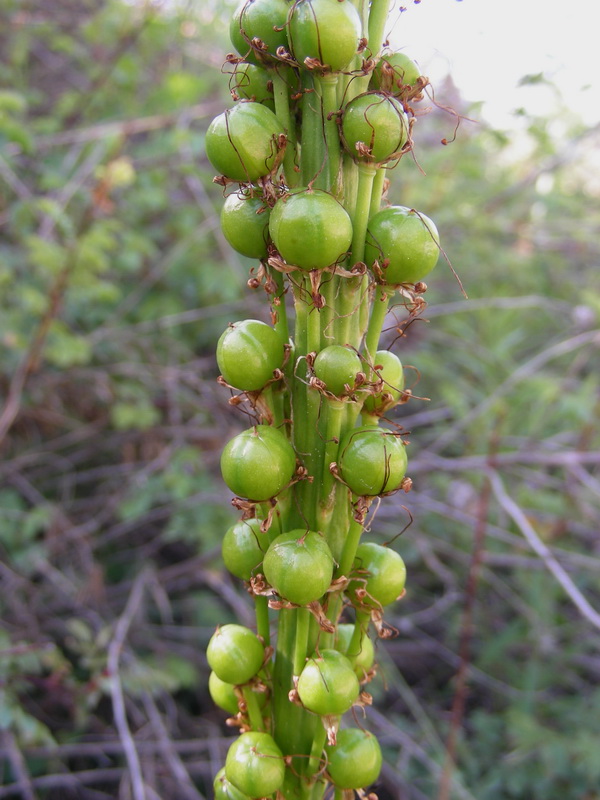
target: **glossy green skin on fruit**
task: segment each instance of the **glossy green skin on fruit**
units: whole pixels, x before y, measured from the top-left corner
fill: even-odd
[[[213,784],[214,796],[214,800],[252,800],[248,796],[235,787],[227,778],[225,773],[225,769],[223,766],[219,771],[215,777]]]
[[[373,365],[382,367],[376,371],[384,382],[384,384],[381,394],[375,395],[368,395],[364,403],[364,410],[370,413],[376,413],[381,410],[390,408],[399,398],[404,387],[404,377],[402,365],[400,360],[395,354],[385,350],[381,350],[376,353]]]
[[[440,252],[438,231],[433,222],[426,216],[406,207],[400,206],[391,206],[376,213],[369,221],[365,245],[365,261],[369,267],[377,259],[383,272],[383,282],[387,284],[415,283],[423,279],[436,265]],[[389,262],[387,266],[383,266],[384,259]]]
[[[421,75],[420,69],[415,62],[402,52],[384,54],[377,64],[372,74],[371,81],[373,88],[396,95],[402,95],[402,86],[413,86]]]
[[[338,454],[338,468],[342,478],[354,494],[361,496],[377,496],[398,489],[406,473],[407,463],[406,449],[399,437],[381,427],[363,426],[350,431],[341,439]]]
[[[324,716],[344,714],[359,697],[360,688],[358,679],[349,660],[336,650],[324,649],[318,654],[308,660],[299,677],[297,686],[298,694],[303,705],[312,712]]]
[[[313,364],[313,370],[316,377],[324,382],[327,390],[337,396],[345,393],[345,384],[353,388],[357,373],[362,372],[362,363],[360,358],[354,350],[341,345],[330,345],[319,352]]]
[[[353,660],[353,668],[360,682],[364,679],[366,674],[373,666],[375,657],[373,644],[370,638],[365,634],[362,638],[361,648],[360,653]],[[354,624],[338,624],[336,632],[335,645],[335,649],[346,656],[354,633],[355,628]]]
[[[274,111],[274,98],[272,81],[268,72],[265,68],[254,64],[242,63],[236,66],[235,71],[230,80],[230,89],[234,95],[238,95],[234,99],[250,100],[256,102],[266,105],[270,110]]]
[[[301,606],[318,600],[330,586],[333,574],[334,560],[329,547],[323,536],[317,532],[298,529],[281,534],[273,540],[264,558],[263,571],[268,582],[282,598]]]
[[[271,735],[263,732],[250,731],[240,735],[231,745],[226,756],[225,771],[228,780],[241,791],[253,798],[264,798],[276,792],[282,785],[285,775],[285,766],[282,753]]]
[[[220,679],[214,671],[211,671],[208,682],[209,693],[213,701],[218,707],[232,715],[236,715],[239,711],[238,702],[238,698],[235,692],[235,686]]]
[[[221,471],[226,484],[237,496],[257,502],[265,501],[276,495],[289,483],[296,469],[296,458],[294,450],[285,435],[279,429],[266,425],[257,425],[234,437],[225,447],[221,459]]]
[[[366,93],[351,100],[344,109],[342,120],[342,134],[344,143],[349,153],[357,160],[371,162],[376,164],[384,162],[400,150],[408,139],[408,121],[400,103],[390,96],[378,93]],[[369,148],[370,154],[362,154],[357,148],[358,142]]]
[[[289,15],[288,36],[292,56],[302,65],[306,58],[316,59],[333,71],[340,71],[348,68],[357,52],[359,41],[362,35],[362,28],[360,18],[356,10],[349,0],[296,0]]]
[[[239,253],[249,258],[264,259],[267,255],[267,247],[269,236],[268,230],[270,211],[260,198],[237,193],[233,193],[227,197],[223,206],[220,217],[221,228],[228,243]]]
[[[210,640],[207,649],[207,659],[210,667],[222,681],[235,685],[245,684],[258,673],[264,660],[264,646],[255,634],[248,628],[233,623],[218,627]]]
[[[347,594],[352,598],[357,588],[365,588],[369,596],[361,600],[362,605],[379,605],[384,607],[396,601],[404,591],[406,580],[406,568],[403,560],[399,554],[390,548],[371,542],[364,542],[359,545],[353,565],[353,572],[360,574],[360,580],[353,581],[348,585]]]
[[[381,771],[382,763],[382,755],[380,746],[375,736],[367,731],[357,728],[347,728],[339,731],[337,735],[337,745],[326,745],[325,750],[328,758],[327,771],[334,785],[341,789],[354,789],[365,788],[377,780]]]
[[[257,320],[244,320],[229,325],[218,340],[216,355],[217,363],[224,379],[230,385],[243,391],[256,391],[262,389],[268,381],[273,379],[273,371],[281,367],[284,357],[284,348],[278,333],[267,324]]]
[[[222,556],[224,564],[231,574],[247,582],[259,570],[268,545],[266,534],[261,532],[260,528],[261,520],[255,519],[239,520],[225,532],[222,544]]]
[[[254,64],[265,63],[276,63],[276,50],[281,46],[287,49],[286,23],[289,10],[289,3],[284,0],[242,0],[232,17],[229,30],[231,42],[238,53]],[[260,39],[267,47],[267,51],[254,49],[251,44],[254,37]]]
[[[213,119],[206,133],[205,145],[207,157],[215,169],[221,174],[235,181],[244,182],[251,182],[269,174],[274,167],[277,155],[277,139],[283,132],[283,127],[273,112],[263,104],[251,102],[239,102],[232,108],[227,110]]]
[[[352,239],[352,223],[348,214],[340,203],[331,195],[321,190],[313,190],[301,189],[278,200],[271,212],[269,227],[271,236],[279,252],[287,263],[305,270],[323,269],[336,263],[349,249]]]

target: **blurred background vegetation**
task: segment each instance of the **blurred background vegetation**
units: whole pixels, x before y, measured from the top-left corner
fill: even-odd
[[[244,588],[226,574],[220,562],[220,539],[235,516],[217,467],[222,442],[245,425],[216,383],[215,340],[230,320],[265,316],[264,297],[245,286],[251,265],[225,245],[217,224],[222,198],[203,150],[204,130],[230,100],[223,64],[230,6],[215,2],[129,3],[114,0],[5,0],[0,5],[0,691],[0,798],[79,800],[139,797],[141,775],[145,800],[208,798],[231,733],[207,694],[206,643],[217,622],[252,620]],[[415,130],[416,161],[405,159],[392,178],[390,200],[418,208],[434,219],[469,300],[442,261],[431,278],[426,317],[398,340],[401,308],[390,315],[387,340],[412,371],[416,398],[394,414],[412,433],[410,468],[414,492],[382,502],[373,533],[388,542],[414,520],[395,543],[409,566],[409,594],[388,616],[400,635],[379,647],[380,668],[367,724],[380,735],[387,762],[376,790],[381,800],[599,800],[600,792],[600,546],[600,329],[600,182],[589,165],[600,136],[565,111],[559,135],[549,120],[520,112],[527,133],[517,150],[509,133],[463,120],[454,139],[456,117],[426,101]],[[477,120],[479,110],[467,107],[449,78],[435,89],[438,103]]]

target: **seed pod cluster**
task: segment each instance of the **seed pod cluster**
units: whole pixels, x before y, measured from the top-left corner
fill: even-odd
[[[225,196],[220,222],[229,245],[252,261],[248,286],[265,290],[270,309],[263,319],[237,319],[223,332],[216,349],[221,382],[255,422],[226,443],[221,458],[222,475],[241,517],[224,535],[222,554],[227,569],[245,583],[257,610],[255,629],[233,624],[218,627],[208,645],[211,696],[240,730],[214,783],[215,797],[319,800],[332,785],[341,798],[375,783],[383,761],[375,735],[346,721],[351,707],[370,703],[367,688],[376,671],[374,638],[388,635],[383,609],[403,596],[407,569],[396,550],[365,538],[366,517],[379,498],[410,489],[405,431],[386,416],[398,404],[410,400],[399,355],[377,348],[390,299],[398,294],[410,319],[424,309],[422,278],[436,266],[440,245],[436,226],[426,215],[407,206],[381,206],[386,174],[412,147],[413,109],[428,81],[406,55],[381,51],[389,0],[373,0],[362,18],[350,0],[243,0],[231,19],[230,35],[235,52],[227,56],[233,105],[213,120],[206,134],[206,152]]]

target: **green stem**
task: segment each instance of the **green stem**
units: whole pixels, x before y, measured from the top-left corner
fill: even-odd
[[[294,126],[291,118],[289,104],[289,93],[287,84],[285,80],[281,75],[277,66],[275,69],[269,71],[272,78],[275,107],[275,112],[282,125],[287,136],[287,143],[284,158],[284,172],[287,184],[291,187],[296,186],[298,182],[298,174],[295,170],[296,146],[296,136]]]
[[[351,266],[364,260],[365,242],[366,235],[370,212],[373,183],[377,170],[374,164],[360,163],[358,167],[358,176],[357,201],[353,221],[353,236],[352,245]]]
[[[363,648],[363,643],[364,637],[367,633],[370,617],[369,612],[360,611],[356,611],[355,625],[352,637],[350,641],[346,655],[353,663],[361,653]]]
[[[299,676],[303,669],[306,661],[308,644],[310,613],[307,609],[301,608],[296,609],[296,630],[294,650],[293,675]]]
[[[303,77],[304,96],[302,100],[301,171],[302,185],[306,186],[313,181],[316,188],[327,188],[320,183],[327,180],[323,168],[326,157],[325,142],[323,131],[322,104],[320,96],[315,92],[312,76],[306,72]]]
[[[269,268],[268,273],[277,286],[276,298],[280,301],[276,306],[275,303],[272,307],[276,314],[276,318],[274,328],[279,334],[283,343],[287,344],[289,340],[289,333],[286,304],[285,303],[285,288],[283,275],[280,271],[273,268]]]
[[[369,214],[369,218],[376,214],[380,209],[386,175],[386,167],[381,167],[377,169],[373,184],[371,198],[371,204]]]
[[[313,775],[320,770],[321,766],[323,751],[325,745],[327,733],[324,726],[320,725],[316,730],[312,745],[307,771],[308,775]]]
[[[345,540],[341,557],[336,571],[333,577],[337,578],[343,575],[347,577],[351,570],[363,529],[362,525],[354,520],[352,520]]]
[[[339,180],[341,163],[341,147],[337,120],[338,102],[337,97],[338,73],[328,73],[316,78],[320,90],[322,105],[323,123],[327,153],[327,189],[337,196],[339,192]]]
[[[378,284],[365,339],[365,355],[370,365],[373,365],[383,327],[387,313],[390,297],[394,292],[387,287]]]
[[[247,710],[249,721],[251,726],[254,731],[264,731],[264,724],[257,696],[252,690],[250,686],[247,685],[242,687],[242,691]]]
[[[254,595],[255,607],[255,614],[257,630],[258,635],[262,638],[266,648],[270,645],[270,625],[268,611],[268,600],[266,596],[258,595]]]
[[[304,289],[306,293],[308,309],[307,328],[307,352],[311,353],[313,352],[318,353],[320,349],[321,334],[320,311],[317,307],[314,302],[308,303],[308,297],[310,297],[312,290],[312,286],[308,275],[305,279]]]
[[[325,446],[323,466],[321,511],[327,513],[325,517],[320,516],[321,520],[329,517],[328,511],[332,511],[334,504],[334,496],[332,495],[335,479],[329,468],[330,464],[336,460],[345,408],[346,403],[338,400],[326,399],[324,406],[324,414],[326,415]],[[319,528],[325,533],[327,525]]]

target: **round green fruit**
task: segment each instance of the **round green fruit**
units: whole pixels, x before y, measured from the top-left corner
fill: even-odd
[[[378,496],[398,489],[406,473],[407,463],[406,449],[399,436],[388,430],[372,426],[363,426],[350,431],[341,439],[338,454],[338,466],[341,477],[354,494],[361,496]]]
[[[235,99],[249,100],[266,105],[270,110],[274,111],[274,105],[273,82],[266,68],[249,63],[242,63],[237,65],[229,83],[231,92]]]
[[[279,47],[287,48],[286,26],[289,9],[289,3],[285,0],[243,0],[234,13],[230,23],[230,39],[235,49],[250,62],[254,64],[266,63],[271,64],[276,62],[276,52]],[[262,43],[261,47],[256,46],[253,39],[259,39]]]
[[[325,649],[308,660],[299,677],[297,687],[298,695],[305,708],[321,716],[340,715],[346,712],[358,698],[360,690],[358,679],[349,660],[336,650]]]
[[[404,387],[404,378],[402,365],[400,359],[393,353],[387,350],[380,350],[375,354],[374,366],[380,368],[376,371],[384,382],[380,393],[367,395],[364,404],[364,410],[371,414],[377,414],[387,410],[397,403]]]
[[[370,266],[377,260],[382,271],[382,282],[388,284],[415,283],[422,280],[436,265],[440,251],[440,241],[436,226],[427,216],[407,207],[399,206],[390,206],[376,213],[369,221],[365,245],[365,261]]]
[[[366,589],[367,597],[360,600],[361,605],[366,606],[372,605],[384,607],[396,601],[403,593],[406,581],[406,568],[403,560],[399,554],[390,548],[371,542],[363,542],[358,547],[353,566],[353,572],[358,574],[361,578],[350,583],[346,592],[351,599],[356,598],[356,589]]]
[[[254,518],[237,522],[226,531],[222,544],[222,556],[225,566],[234,576],[247,581],[258,571],[262,563],[264,555],[268,545],[268,541],[265,534],[260,531],[261,520]]]
[[[284,348],[279,334],[266,323],[256,320],[244,320],[229,325],[219,339],[216,354],[217,363],[223,377],[228,384],[242,391],[256,391],[262,389],[268,381],[273,379],[273,371],[281,367],[284,357]]]
[[[239,253],[249,258],[264,259],[267,255],[267,251],[270,210],[259,197],[252,197],[246,193],[240,192],[229,195],[226,199],[221,212],[220,219],[222,231],[229,244]]]
[[[377,780],[381,771],[382,763],[382,755],[380,746],[375,736],[367,731],[357,728],[345,728],[338,732],[336,745],[327,745],[325,749],[328,758],[327,771],[333,783],[337,788],[348,790],[365,788]]]
[[[213,701],[218,707],[232,715],[236,715],[239,711],[238,702],[238,698],[235,692],[235,686],[220,679],[214,671],[211,671],[208,682],[209,693]]]
[[[252,800],[248,796],[235,787],[227,778],[225,772],[225,767],[222,767],[215,777],[213,784],[214,794],[214,800]]]
[[[354,670],[360,681],[364,680],[365,676],[373,666],[375,658],[374,647],[372,641],[365,633],[362,637],[360,652],[352,660]],[[355,628],[355,624],[338,624],[335,637],[335,649],[347,656]]]
[[[278,152],[278,140],[283,131],[283,127],[274,113],[267,107],[259,103],[242,101],[219,115],[211,123],[206,134],[205,144],[207,157],[215,169],[221,174],[232,180],[240,182],[252,182],[267,175],[274,169]]]
[[[263,567],[264,575],[269,583],[281,597],[294,604],[302,606],[318,600],[330,586],[333,574],[334,562],[330,549],[321,533],[298,529],[280,535],[273,540],[264,558]]]
[[[226,683],[236,685],[244,684],[254,677],[261,668],[264,660],[264,646],[255,634],[250,629],[240,625],[231,623],[218,627],[209,642],[207,649],[207,656],[208,664],[220,679]]]
[[[421,74],[419,66],[403,52],[384,54],[378,62],[372,74],[371,84],[375,89],[398,96],[405,94],[405,87],[413,87]]]
[[[316,269],[323,269],[337,263],[348,250],[352,241],[352,222],[346,210],[333,196],[322,190],[300,189],[279,199],[272,210],[269,225],[270,234],[280,254],[287,263],[308,271]]]
[[[316,377],[324,383],[327,390],[338,397],[346,393],[345,385],[349,385],[351,390],[354,385],[357,374],[363,370],[361,360],[356,351],[348,347],[340,345],[330,345],[320,351],[314,361],[313,370]]]
[[[408,139],[408,120],[399,102],[392,97],[382,93],[370,92],[356,97],[345,106],[342,118],[342,137],[347,150],[355,159],[376,164],[385,162],[400,151]]]
[[[331,71],[341,71],[349,67],[356,54],[362,33],[362,26],[358,12],[349,0],[296,0],[290,12],[288,27],[288,36],[290,48],[294,57],[303,66],[306,59],[316,59]]]
[[[241,734],[230,746],[226,757],[225,768],[226,777],[236,787],[251,798],[265,798],[275,793],[282,785],[285,775],[285,765],[282,753],[271,735],[263,732],[249,731]]]
[[[266,425],[257,425],[234,437],[225,447],[221,457],[221,469],[224,481],[231,491],[240,497],[256,502],[262,502],[276,496],[290,481],[296,469],[296,458],[294,450],[283,432],[276,428]]]

